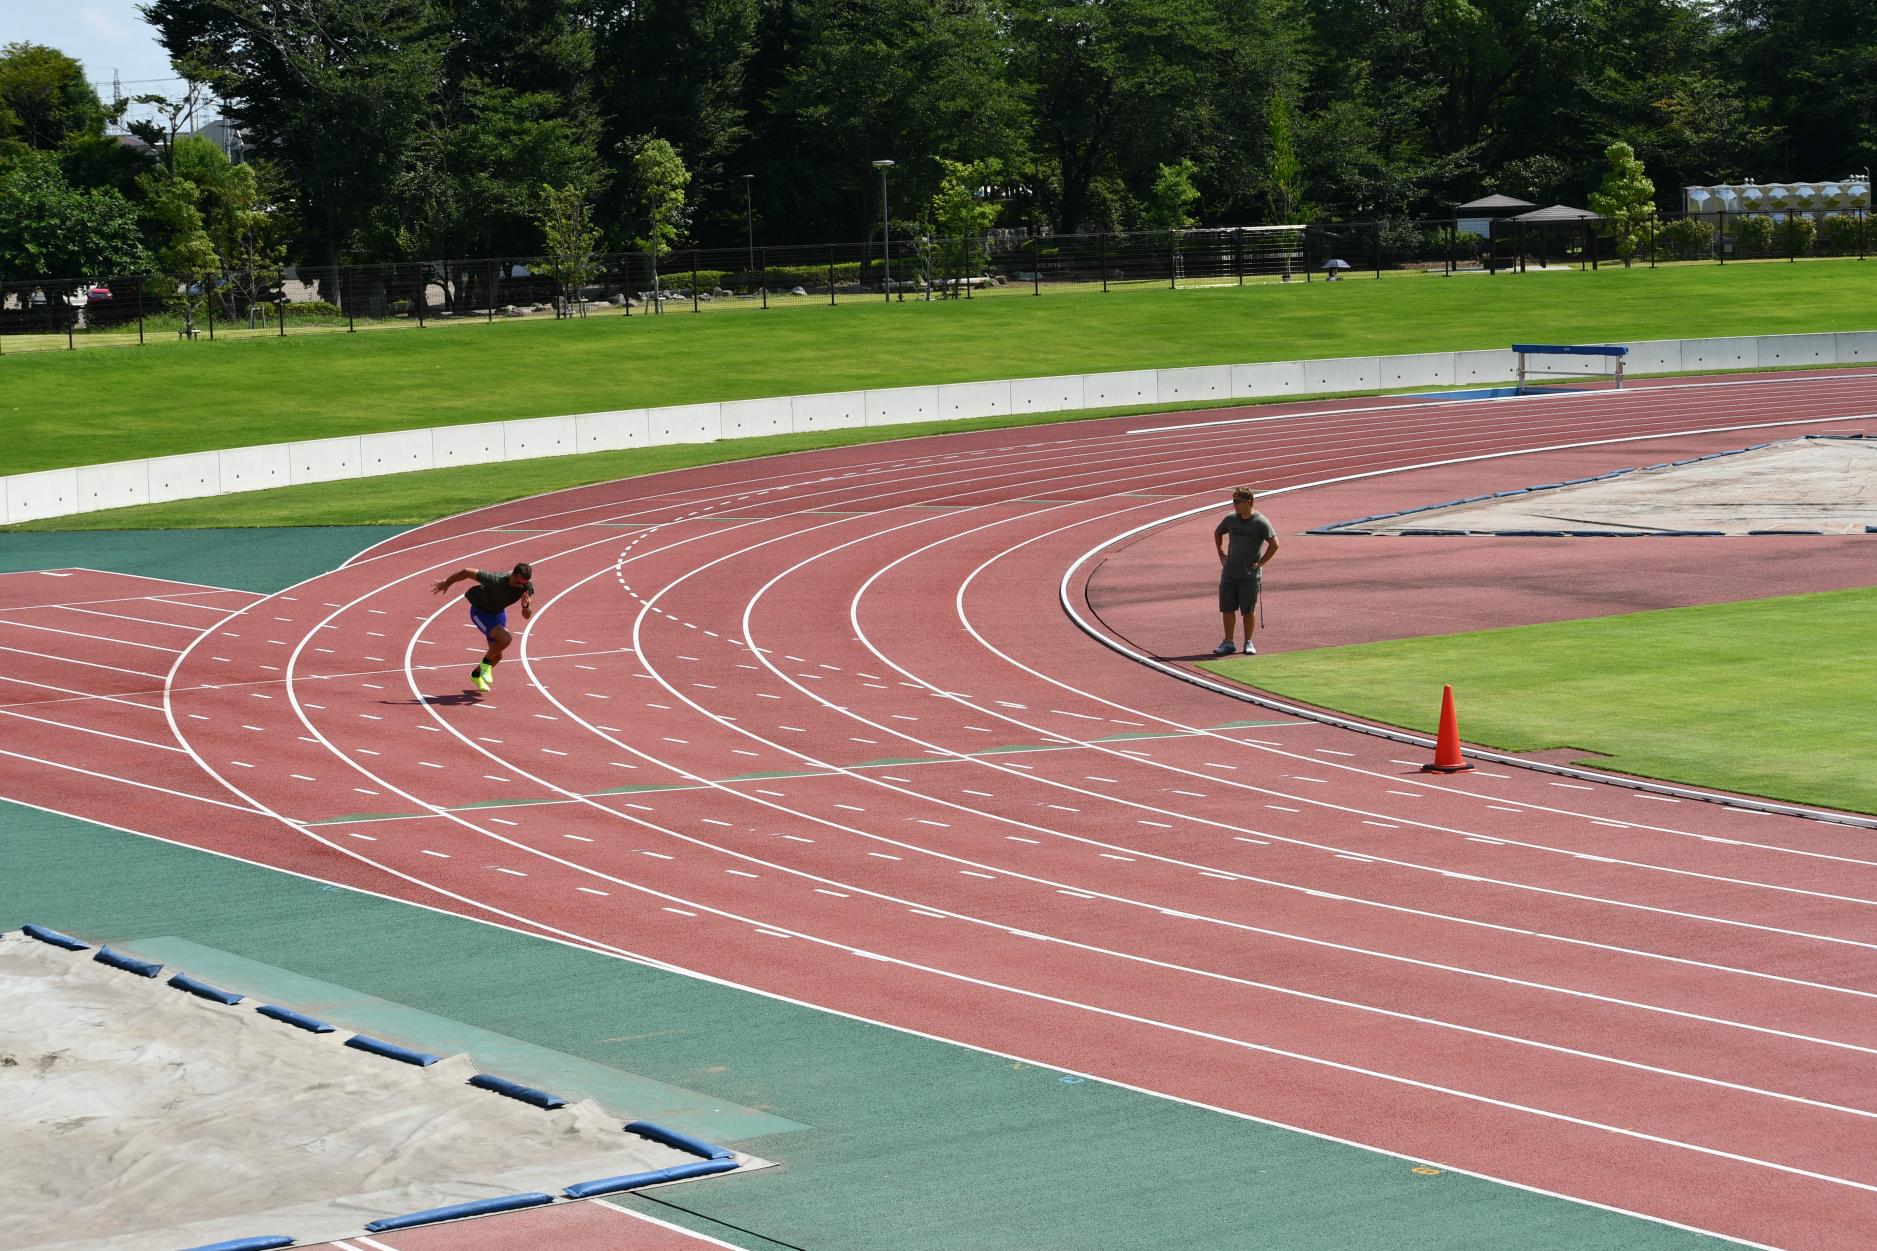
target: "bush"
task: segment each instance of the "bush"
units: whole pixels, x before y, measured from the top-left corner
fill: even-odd
[[[299,303],[290,302],[283,305],[284,313],[288,320],[305,321],[345,321],[345,314],[339,307],[327,301],[316,300]]]
[[[1778,254],[1794,256],[1810,256],[1817,238],[1817,225],[1810,216],[1792,215],[1777,227],[1775,239]]]
[[[1710,224],[1698,218],[1690,217],[1663,223],[1656,233],[1655,244],[1658,257],[1668,259],[1694,260],[1711,258],[1714,230]]]
[[[700,290],[726,289],[741,292],[753,292],[764,286],[773,291],[786,291],[797,285],[826,288],[830,269],[826,264],[806,266],[772,266],[765,270],[749,271],[729,271],[717,269],[699,269],[694,272],[688,267],[660,268],[660,285],[668,292],[675,289],[690,289],[694,281]],[[841,262],[832,266],[836,284],[858,282],[861,270],[860,262]],[[894,261],[896,270],[902,263],[913,263],[909,252],[902,260],[896,243]],[[649,283],[649,274],[635,276],[631,285],[636,290],[639,283]]]
[[[1824,251],[1831,255],[1853,255],[1870,246],[1870,231],[1867,221],[1859,215],[1850,213],[1836,213],[1826,217],[1823,222]]]
[[[1769,255],[1773,250],[1775,234],[1775,225],[1771,218],[1763,214],[1749,214],[1735,217],[1730,224],[1732,228],[1733,254],[1737,257],[1756,257]]]

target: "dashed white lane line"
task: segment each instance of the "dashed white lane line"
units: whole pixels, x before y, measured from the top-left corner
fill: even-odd
[[[575,888],[581,892],[603,897],[610,897],[608,892],[594,888],[584,886],[580,886]]]
[[[1175,828],[1172,824],[1148,819],[1138,819],[1139,824],[1155,828],[1164,829],[1171,829]]]
[[[849,894],[827,888],[817,887],[813,890],[818,893],[838,898],[850,898]]]
[[[1547,785],[1558,788],[1581,790],[1582,791],[1591,791],[1596,788],[1588,785],[1556,781],[1549,781]]]
[[[1395,790],[1387,790],[1385,793],[1396,796],[1419,799],[1423,797],[1420,793]]]
[[[571,834],[564,834],[563,837],[573,841],[580,841],[586,843],[592,843],[596,840],[590,837]]]
[[[968,870],[960,870],[961,875],[970,876],[986,880],[998,880],[992,874],[966,869]]]
[[[1031,845],[1041,845],[1041,840],[1024,836],[1012,835],[1005,835],[1007,841],[1013,841]]]
[[[446,859],[450,858],[447,854],[427,849],[422,849],[420,854],[438,858]]]
[[[738,876],[750,879],[759,879],[759,875],[753,872],[731,868],[723,870],[726,874]]]
[[[528,876],[525,872],[511,869],[499,866],[488,866],[498,872],[513,876],[522,877]]]
[[[640,849],[640,854],[651,857],[669,861],[676,859],[673,855],[644,849]]]
[[[1276,804],[1266,803],[1265,808],[1292,813],[1297,813],[1301,811],[1300,809]]]

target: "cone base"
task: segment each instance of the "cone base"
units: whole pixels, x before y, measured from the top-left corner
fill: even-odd
[[[1471,770],[1475,767],[1470,762],[1451,765],[1435,764],[1428,764],[1421,767],[1421,772],[1448,774]]]

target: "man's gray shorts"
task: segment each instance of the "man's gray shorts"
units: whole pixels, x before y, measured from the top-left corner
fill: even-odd
[[[1221,577],[1219,584],[1219,606],[1222,613],[1250,613],[1254,610],[1258,596],[1261,578],[1240,579]]]

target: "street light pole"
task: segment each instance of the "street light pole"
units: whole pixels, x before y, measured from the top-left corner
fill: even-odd
[[[887,183],[887,172],[895,163],[891,158],[872,161],[873,166],[880,170],[882,195],[883,246],[883,297],[889,304],[891,301],[890,252],[890,220],[888,214]]]
[[[746,197],[746,216],[748,251],[748,268],[753,274],[755,270],[753,239],[753,200],[751,190],[753,175],[747,173],[740,176],[745,183]]]

